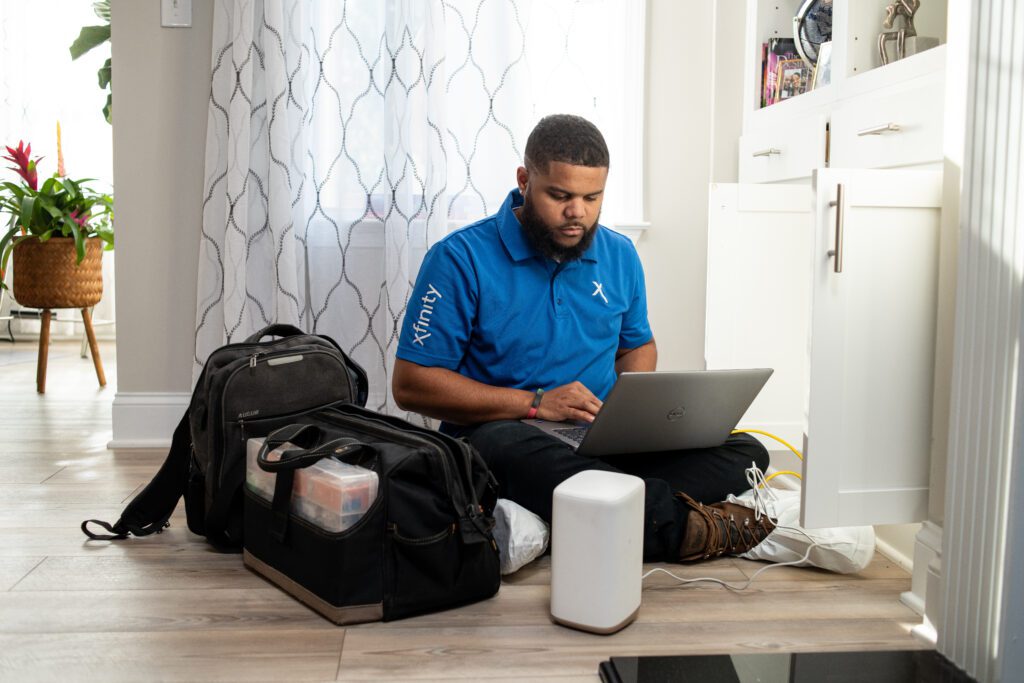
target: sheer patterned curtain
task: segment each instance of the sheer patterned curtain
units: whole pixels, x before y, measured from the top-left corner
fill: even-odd
[[[512,186],[527,134],[539,117],[557,111],[580,113],[594,121],[606,133],[614,160],[605,212],[634,223],[641,218],[638,193],[627,191],[643,164],[624,110],[636,111],[642,101],[623,102],[618,84],[643,82],[642,59],[622,59],[623,51],[642,49],[642,40],[616,40],[626,13],[642,33],[642,4],[603,0],[355,0],[340,3],[306,0],[222,0],[216,4],[196,331],[195,378],[211,350],[277,321],[335,338],[370,374],[370,408],[396,413],[390,394],[390,377],[400,324],[420,262],[430,245],[450,230],[494,212]]]

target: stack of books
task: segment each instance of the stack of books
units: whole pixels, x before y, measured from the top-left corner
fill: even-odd
[[[796,52],[794,40],[787,38],[773,38],[762,44],[762,88],[760,101],[762,108],[803,93],[811,89],[812,71]]]

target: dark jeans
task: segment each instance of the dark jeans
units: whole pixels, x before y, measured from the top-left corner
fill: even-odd
[[[721,447],[597,458],[582,456],[558,439],[519,421],[498,421],[455,430],[457,434],[468,438],[481,454],[499,482],[499,495],[515,502],[537,514],[550,524],[552,513],[552,494],[557,485],[573,475],[586,470],[601,470],[631,474],[645,480],[644,561],[674,561],[678,559],[689,509],[673,492],[682,491],[704,504],[722,501],[729,493],[738,494],[750,488],[744,470],[755,463],[762,471],[768,468],[769,457],[765,448],[749,434],[733,434]]]

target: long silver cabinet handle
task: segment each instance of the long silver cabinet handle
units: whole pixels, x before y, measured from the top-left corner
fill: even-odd
[[[897,132],[901,130],[901,126],[898,124],[892,122],[868,128],[858,131],[857,136],[878,135],[887,132]]]
[[[768,148],[763,150],[757,151],[752,153],[752,157],[758,157],[778,155],[782,154],[781,150],[774,148]]]
[[[843,264],[843,241],[844,219],[844,204],[843,200],[844,192],[844,186],[841,184],[837,184],[837,189],[836,200],[828,202],[830,207],[836,207],[835,236],[835,249],[828,250],[827,255],[834,258],[834,272],[838,274],[842,272]]]

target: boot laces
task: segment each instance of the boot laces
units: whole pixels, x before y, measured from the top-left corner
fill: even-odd
[[[685,494],[681,494],[693,511],[702,518],[707,535],[704,541],[704,559],[716,557],[726,553],[742,553],[755,546],[769,534],[774,527],[767,518],[754,519],[753,523],[749,516],[744,515],[738,518],[732,511],[704,505]]]
[[[732,512],[726,513],[719,509],[698,503],[696,510],[704,519],[708,530],[707,549],[705,557],[719,556],[727,552],[734,554],[744,552],[755,546],[769,534],[772,528],[766,519],[761,519],[760,515],[755,514],[755,523],[751,524],[751,518],[745,516],[739,520]]]

